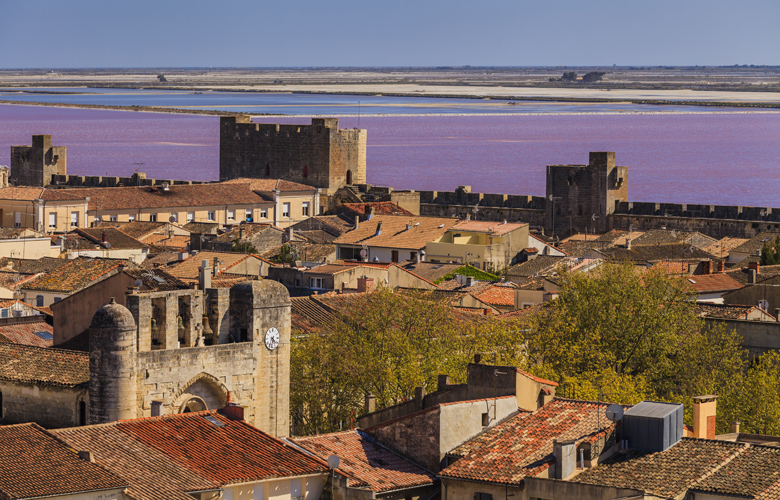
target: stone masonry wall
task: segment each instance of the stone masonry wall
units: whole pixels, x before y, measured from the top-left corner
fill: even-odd
[[[378,427],[366,430],[384,445],[403,455],[408,457],[413,461],[432,471],[440,471],[440,451],[439,444],[440,428],[439,407],[395,421],[392,421]]]
[[[9,182],[13,185],[28,186],[45,186],[54,174],[66,175],[67,152],[66,147],[52,147],[52,135],[33,135],[31,146],[11,146],[11,169]]]
[[[78,425],[78,409],[79,401],[85,401],[88,405],[87,387],[69,387],[44,386],[7,381],[0,381],[0,392],[2,396],[2,424],[24,423],[33,421],[47,428],[55,428],[70,427]]]

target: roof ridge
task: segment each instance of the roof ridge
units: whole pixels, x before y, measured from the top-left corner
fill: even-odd
[[[0,343],[0,348],[6,346],[12,346],[15,348],[28,349],[32,350],[35,349],[44,351],[49,352],[75,354],[83,356],[89,357],[89,352],[79,351],[74,350],[64,349],[53,347],[43,347],[24,344],[9,343]]]
[[[738,443],[743,445],[742,447],[737,449],[734,453],[698,478],[693,483],[688,489],[692,489],[703,482],[703,481],[712,476],[736,458],[740,456],[752,446],[748,443]],[[712,441],[712,440],[696,438],[699,441]]]

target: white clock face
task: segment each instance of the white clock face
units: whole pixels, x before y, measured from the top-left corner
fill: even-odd
[[[267,330],[265,337],[265,345],[269,350],[273,350],[279,345],[280,337],[279,331],[275,327],[271,327],[271,328]]]

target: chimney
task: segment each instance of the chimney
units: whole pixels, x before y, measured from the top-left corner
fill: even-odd
[[[738,421],[733,421],[731,425],[731,433],[735,433],[736,434],[740,433],[740,421],[736,420]]]
[[[374,283],[374,279],[363,276],[357,280],[357,290],[359,293],[364,292],[372,292],[375,288]]]
[[[423,409],[423,405],[424,399],[426,392],[424,387],[417,387],[416,386],[415,391],[414,399],[418,409]]]
[[[481,360],[481,354],[477,353],[474,356],[473,364],[480,364]]]
[[[365,395],[364,403],[364,407],[365,413],[373,413],[376,409],[376,397],[371,392]]]
[[[721,273],[725,271],[724,270],[725,266],[723,261],[719,261],[717,265],[717,272]]]
[[[375,215],[375,211],[374,207],[371,207],[370,209],[367,217],[366,220],[370,220]]]
[[[703,439],[714,439],[716,426],[716,400],[717,396],[713,395],[708,395],[704,396],[698,396],[693,398],[693,437]]]
[[[780,308],[775,308],[775,316],[778,322],[779,321],[780,323]]]
[[[107,242],[107,236],[104,230],[102,233],[102,242],[105,243]]]
[[[703,275],[707,275],[711,274],[711,266],[712,262],[710,260],[706,260],[701,262],[701,274]]]
[[[211,270],[209,266],[209,262],[207,259],[203,259],[199,272],[199,290],[205,290],[212,287],[211,280],[212,276],[211,274]]]
[[[755,270],[756,274],[760,274],[760,266],[758,262],[749,262],[748,266],[748,270],[749,269]]]
[[[377,225],[375,236],[378,236],[382,234],[382,221],[379,221],[379,223]]]
[[[219,270],[219,261],[218,257],[215,256],[213,260],[213,269],[212,276],[216,276],[218,274]]]
[[[244,421],[244,408],[241,406],[235,403],[228,402],[225,407],[219,410],[218,412],[231,420],[240,421]]]
[[[487,316],[491,315],[491,309],[487,308],[484,308],[483,311],[483,315]]]
[[[292,226],[288,228],[288,233],[289,241],[292,242],[294,237],[294,230]]]
[[[630,249],[631,247],[631,239],[629,238],[627,238],[625,247],[626,249]]]
[[[465,280],[466,287],[467,286],[472,286],[474,281],[474,278],[471,276],[467,276]]]
[[[553,440],[555,467],[554,479],[565,480],[571,477],[576,469],[576,441],[572,439],[568,440],[557,440]]]
[[[448,375],[446,375],[440,374],[439,376],[438,374],[437,387],[437,391],[441,391],[446,390],[448,384],[450,383],[450,379]]]
[[[754,269],[750,268],[746,271],[748,272],[747,283],[750,284],[754,284],[756,283],[756,279],[757,271]]]
[[[466,215],[466,222],[470,221],[471,217],[471,215],[472,214],[468,213]]]
[[[241,225],[239,228],[239,240],[243,240],[245,236],[244,229]]]

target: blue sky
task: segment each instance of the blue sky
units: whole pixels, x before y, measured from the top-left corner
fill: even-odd
[[[216,1],[0,0],[0,68],[129,67],[172,67],[420,66],[481,65],[529,66],[588,65],[688,65],[780,64],[780,0],[541,0],[537,1],[463,0],[257,1]]]

